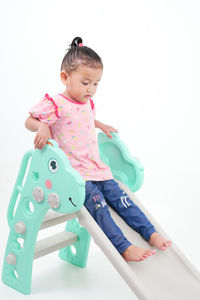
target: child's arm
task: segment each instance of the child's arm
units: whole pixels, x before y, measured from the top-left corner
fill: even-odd
[[[118,130],[114,128],[111,126],[105,124],[97,120],[95,120],[95,127],[100,129],[101,130],[106,134],[107,134],[108,137],[112,138],[112,134],[111,136],[110,132],[117,132],[118,134]]]
[[[41,122],[37,119],[31,116],[30,117],[29,116],[25,122],[25,127],[31,131],[36,132],[37,130],[37,133],[34,140],[35,148],[37,148],[42,149],[45,145],[48,139],[52,139],[51,134],[48,124]]]

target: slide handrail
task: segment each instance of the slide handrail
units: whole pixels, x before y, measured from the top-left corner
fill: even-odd
[[[21,194],[22,192],[23,187],[22,185],[25,174],[27,169],[28,163],[29,160],[32,155],[34,150],[30,150],[26,152],[22,159],[22,160],[16,181],[12,194],[10,200],[7,212],[7,219],[9,226],[10,227],[11,227],[13,220],[13,214],[15,206],[19,193]]]

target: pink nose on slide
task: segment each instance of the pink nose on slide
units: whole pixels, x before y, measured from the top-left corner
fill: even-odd
[[[46,187],[49,189],[53,188],[52,187],[52,183],[48,178],[45,182]]]

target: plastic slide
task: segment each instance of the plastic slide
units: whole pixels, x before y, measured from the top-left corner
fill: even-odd
[[[117,253],[111,244],[112,251],[108,250],[109,246],[105,242],[105,237],[98,232],[98,236],[94,231],[86,220],[86,213],[81,211],[77,213],[83,215],[79,220],[87,229],[93,237],[94,240],[103,251],[139,299],[154,300],[187,300],[189,299],[196,300],[200,299],[200,273],[177,247],[173,241],[173,246],[165,251],[157,250],[155,255],[141,262],[124,262],[123,258]],[[142,183],[142,165],[136,165],[137,159],[133,158],[124,144],[115,133],[113,139],[108,139],[105,135],[99,134],[99,141],[101,158],[104,162],[110,165],[112,169],[129,170],[125,172],[127,176],[117,173],[115,177],[119,179],[118,182],[120,186],[129,196],[132,201],[141,208],[160,234],[171,240],[167,234],[140,202],[134,195],[133,191],[138,190]],[[109,206],[112,217],[128,239],[135,245],[140,246],[145,248],[149,248],[149,243],[142,238],[138,233],[128,226],[116,212]],[[135,174],[138,180],[134,180],[133,173]],[[134,168],[131,175],[131,164]],[[121,165],[116,168],[116,163]],[[129,182],[131,177],[134,182]],[[139,170],[139,174],[134,173]],[[93,223],[92,227],[96,227]],[[102,235],[102,241],[100,237]]]
[[[85,227],[93,238],[95,242],[102,250],[107,257],[138,298],[142,300],[193,300],[200,300],[200,274],[188,260],[183,253],[179,250],[175,244],[165,251],[157,250],[156,254],[141,262],[126,262],[116,250],[96,223],[84,207],[77,213],[79,219],[79,223]],[[109,206],[109,209],[113,218],[127,238],[135,245],[147,248],[151,246],[136,232],[128,226],[116,212]],[[118,182],[120,186],[129,196],[132,201],[140,207],[154,225],[159,233],[170,239],[168,235],[164,232],[162,228],[141,204],[136,198],[129,188],[119,181]]]
[[[24,155],[10,201],[8,209],[8,222],[10,229],[5,255],[2,275],[2,279],[4,283],[24,294],[29,294],[31,290],[32,266],[33,260],[59,249],[59,257],[63,260],[81,267],[86,267],[91,236],[139,299],[148,300],[200,300],[200,274],[173,242],[173,246],[165,251],[157,250],[156,254],[141,262],[126,262],[118,252],[83,205],[85,196],[85,183],[79,173],[71,167],[69,161],[64,153],[52,139],[48,143],[42,150],[31,150]],[[101,159],[110,167],[114,178],[135,203],[140,207],[154,225],[159,233],[170,239],[163,229],[135,197],[133,193],[140,188],[143,182],[143,168],[138,159],[131,156],[127,148],[117,134],[113,133],[112,140],[102,133],[99,133],[98,138]],[[141,236],[127,225],[110,207],[112,216],[127,238],[134,244],[145,248],[150,246]],[[63,222],[67,222],[65,230],[41,241],[37,241],[38,231]]]

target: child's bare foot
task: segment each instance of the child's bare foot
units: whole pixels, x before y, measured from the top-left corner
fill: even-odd
[[[136,247],[136,246],[131,245],[122,253],[122,257],[127,261],[141,261],[156,253],[156,250],[154,249],[145,249],[140,247]]]
[[[169,240],[167,240],[160,235],[159,233],[155,232],[151,235],[149,242],[151,246],[155,246],[159,249],[161,250],[165,250],[172,245],[172,242]]]

